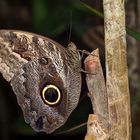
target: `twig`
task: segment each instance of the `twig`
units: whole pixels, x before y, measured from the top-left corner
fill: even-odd
[[[109,137],[110,125],[108,119],[109,121],[108,108],[108,101],[104,78],[101,65],[100,62],[98,49],[94,51],[86,58],[85,63],[85,68],[88,73],[96,73],[95,75],[89,74],[87,74],[87,78],[86,79],[89,92],[89,96],[91,100],[93,106],[94,114],[96,115],[90,115],[88,121],[88,131],[85,140],[88,140],[92,138],[95,139],[105,140],[106,139]]]
[[[106,63],[106,88],[105,85],[102,70],[100,64],[99,57],[95,57],[95,55],[89,55],[85,61],[85,65],[86,71],[95,73],[96,70],[97,75],[93,75],[87,74],[87,82],[88,88],[90,93],[89,96],[93,105],[94,115],[89,115],[89,118],[87,128],[87,134],[85,140],[129,140],[131,139],[131,122],[130,103],[130,99],[128,83],[128,72],[126,54],[126,41],[125,37],[126,33],[125,28],[125,17],[124,4],[124,0],[103,0],[104,9],[105,31],[105,41]],[[97,53],[97,51],[94,52]]]
[[[130,103],[130,99],[128,81],[128,70],[127,66],[126,47],[126,38],[125,21],[125,17],[124,0],[105,0],[103,1],[104,9],[105,32],[105,42],[106,62],[106,84],[108,96],[109,114],[109,118],[111,125],[111,129],[112,133],[111,134],[110,139],[115,140],[130,140],[131,138],[131,122]]]

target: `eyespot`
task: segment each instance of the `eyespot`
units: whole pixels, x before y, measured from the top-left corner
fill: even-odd
[[[42,96],[43,100],[46,104],[50,106],[54,106],[60,103],[61,98],[61,94],[59,89],[54,85],[48,85],[45,87],[44,88],[42,91]]]

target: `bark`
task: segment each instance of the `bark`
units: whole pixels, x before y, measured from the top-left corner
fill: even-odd
[[[87,134],[85,138],[87,140],[92,138],[88,136],[94,135],[93,139],[100,140],[108,140],[106,139],[115,140],[130,140],[131,138],[131,122],[130,103],[130,99],[128,83],[128,70],[127,65],[126,46],[127,48],[126,41],[125,20],[124,1],[122,0],[104,0],[103,3],[104,8],[105,36],[105,50],[106,56],[105,60],[106,64],[106,90],[104,90],[104,92],[103,97],[100,95],[100,99],[106,97],[108,99],[104,99],[104,101],[98,102],[98,98],[95,98],[99,95],[98,94],[102,94],[97,89],[95,90],[89,88],[89,92],[95,94],[90,94],[94,97],[92,99],[90,95],[90,97],[91,101],[95,103],[97,105],[93,107],[94,111],[94,116],[95,116],[90,123],[88,120],[88,130]],[[85,66],[87,68],[87,72],[91,68],[94,72],[97,67],[97,65],[90,67],[90,63],[85,63]],[[105,117],[106,123],[104,123],[104,117],[103,120],[100,116],[100,113],[102,117],[103,111],[108,112],[108,117]],[[99,86],[97,86],[98,82],[94,82],[92,87],[96,87],[99,88]],[[100,108],[102,103],[106,105],[104,106],[102,105],[103,109],[98,110],[97,112],[99,106]],[[107,96],[104,96],[106,92],[107,90]],[[93,82],[95,79],[95,77],[93,77]],[[89,85],[88,81],[87,80],[87,85]],[[87,76],[92,76],[88,74],[87,74]],[[91,60],[94,62],[94,59]],[[94,92],[98,92],[99,93],[94,93]],[[107,124],[108,125],[103,125],[103,124]],[[87,64],[89,67],[86,66]],[[99,85],[102,87],[104,86]]]

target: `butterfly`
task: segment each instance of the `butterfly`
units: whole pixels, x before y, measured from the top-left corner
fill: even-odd
[[[10,84],[17,98],[18,103],[22,109],[23,113],[26,123],[29,123],[34,130],[38,132],[43,131],[41,132],[51,133],[64,124],[72,112],[76,107],[78,103],[81,89],[81,74],[78,69],[81,67],[81,62],[79,53],[74,43],[70,43],[67,48],[65,48],[56,42],[46,37],[41,36],[36,34],[22,31],[10,30],[0,30],[0,72],[3,76]]]

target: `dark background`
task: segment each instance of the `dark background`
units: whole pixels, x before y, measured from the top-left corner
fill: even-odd
[[[22,30],[32,32],[46,36],[58,42],[66,47],[70,41],[74,42],[80,50],[87,49],[89,52],[99,47],[100,51],[101,62],[103,67],[103,71],[105,72],[104,63],[104,38],[103,23],[103,19],[93,13],[85,8],[80,4],[78,0],[0,0],[0,29],[7,29]],[[21,139],[36,139],[34,140],[45,139],[84,139],[86,132],[86,126],[80,128],[74,131],[60,135],[57,135],[57,132],[62,132],[69,129],[81,124],[87,121],[89,113],[92,113],[91,104],[87,95],[87,91],[85,81],[85,76],[83,73],[83,80],[81,96],[80,101],[78,107],[74,111],[65,125],[57,131],[50,135],[43,133],[38,133],[34,132],[30,126],[24,122],[23,114],[20,108],[17,103],[16,97],[11,88],[8,82],[0,75],[0,140],[4,140]],[[140,138],[138,134],[140,131],[138,123],[140,115],[139,110],[139,100],[137,101],[139,97],[140,91],[137,87],[136,89],[133,79],[133,72],[129,76],[131,80],[132,85],[130,85],[130,89],[132,101],[134,105],[132,103],[132,110],[134,115],[132,117],[134,123],[133,128],[133,139],[137,140]],[[96,9],[102,12],[102,5],[103,5],[101,0],[96,1],[90,0],[82,0],[87,4]],[[126,8],[127,17],[129,22],[131,19],[130,12],[129,8]],[[137,63],[130,58],[128,58],[129,62],[128,65],[131,70],[131,63]],[[132,57],[136,55],[133,49],[129,49]],[[139,67],[134,70],[138,77],[139,75]],[[131,8],[131,3],[127,3]],[[137,98],[133,99],[136,95]],[[135,9],[135,7],[132,8]]]

